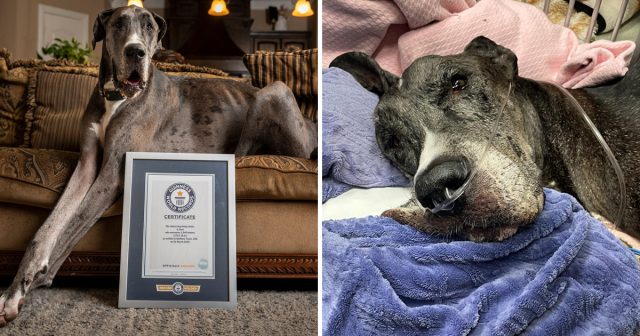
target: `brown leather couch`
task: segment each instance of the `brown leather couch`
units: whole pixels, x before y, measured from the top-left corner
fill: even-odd
[[[11,275],[15,273],[25,247],[53,208],[74,168],[78,157],[79,128],[82,112],[97,81],[97,67],[77,66],[65,62],[11,61],[7,52],[0,50],[0,275]],[[249,156],[236,158],[237,235],[238,277],[271,278],[317,278],[317,162],[310,160],[280,156]],[[60,270],[59,275],[118,275],[122,216],[121,201],[110,208],[85,237],[81,240]],[[218,77],[227,75],[214,69],[184,65],[170,65],[158,63],[157,67],[171,75],[206,77]]]

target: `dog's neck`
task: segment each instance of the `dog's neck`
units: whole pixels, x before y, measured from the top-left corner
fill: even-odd
[[[108,83],[112,83],[113,75],[113,67],[111,58],[107,50],[106,46],[103,46],[99,69],[99,75],[98,77],[99,81],[98,85],[99,91],[102,95],[106,97],[105,94],[105,85]]]
[[[565,94],[553,85],[526,80],[522,80],[518,84],[528,88],[522,91],[534,107],[531,118],[534,123],[539,123],[537,127],[531,127],[529,133],[539,129],[541,134],[531,134],[530,138],[539,143],[542,151],[542,161],[540,166],[542,171],[542,182],[577,196],[580,200],[590,211],[598,213],[614,221],[618,203],[618,196],[617,179],[602,147],[597,141],[593,132],[589,129],[580,116],[581,112],[573,105]],[[581,91],[572,91],[583,105],[588,114],[592,114],[595,107],[588,102]],[[605,128],[599,131],[606,132]]]
[[[107,89],[106,87],[102,90],[102,94],[105,100],[113,102],[117,101],[121,101],[126,99],[126,97],[120,93],[121,92],[115,89],[115,88],[111,89]]]

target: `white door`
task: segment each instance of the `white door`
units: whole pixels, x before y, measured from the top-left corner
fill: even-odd
[[[41,53],[41,48],[50,44],[55,38],[68,39],[74,38],[84,46],[88,41],[88,24],[89,18],[88,14],[68,10],[50,6],[38,4],[38,53]],[[46,59],[51,58],[47,56]]]

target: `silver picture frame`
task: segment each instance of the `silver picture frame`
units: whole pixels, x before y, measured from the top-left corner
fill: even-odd
[[[119,295],[118,308],[215,308],[234,309],[237,305],[236,238],[235,160],[235,156],[230,154],[159,153],[140,152],[127,152],[125,171]],[[157,174],[188,175],[216,170],[213,192],[215,196],[214,209],[216,215],[227,220],[214,220],[213,232],[216,243],[216,249],[222,253],[214,252],[213,261],[216,275],[215,279],[203,278],[193,278],[182,281],[174,276],[170,277],[144,277],[136,271],[142,269],[144,261],[140,247],[145,243],[139,238],[145,239],[144,223],[140,223],[140,218],[144,218],[145,207],[133,206],[140,203],[141,197],[146,204],[146,181],[139,182],[142,176],[146,176],[150,171]],[[219,235],[217,231],[226,232],[226,235]],[[220,196],[226,192],[226,201]],[[145,185],[141,190],[140,185]]]

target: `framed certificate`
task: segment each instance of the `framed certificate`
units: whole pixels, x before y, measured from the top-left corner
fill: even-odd
[[[237,302],[236,279],[235,190],[235,161],[233,155],[207,154],[147,153],[127,152],[126,158],[119,301],[119,307],[185,308],[206,307],[235,308]]]

